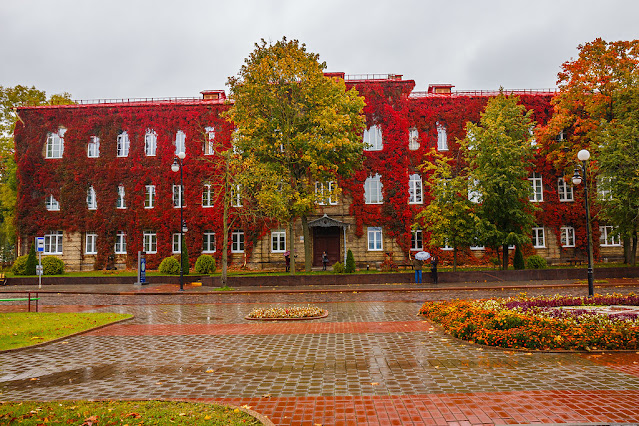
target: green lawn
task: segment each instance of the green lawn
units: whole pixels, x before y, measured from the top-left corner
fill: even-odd
[[[0,403],[0,424],[42,425],[138,425],[262,425],[260,421],[238,409],[211,404],[159,401],[61,401],[59,402],[22,402]]]
[[[103,313],[33,313],[22,312],[18,313],[0,313],[0,350],[15,349],[49,341],[128,318],[133,316],[129,314]]]

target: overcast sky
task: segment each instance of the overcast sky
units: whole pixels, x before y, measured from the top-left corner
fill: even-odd
[[[174,1],[101,0],[0,0],[0,86],[33,85],[49,93],[70,92],[75,99],[147,97],[197,97],[204,89],[226,89],[227,77],[237,73],[245,58],[261,38],[276,41],[283,36],[303,42],[326,62],[328,71],[341,71],[347,74],[399,74],[416,81],[416,90],[426,90],[430,83],[451,83],[458,90],[487,89],[554,88],[561,63],[577,56],[577,46],[599,37],[609,41],[639,39],[639,0],[529,0],[421,1],[399,0],[335,1],[278,0]]]

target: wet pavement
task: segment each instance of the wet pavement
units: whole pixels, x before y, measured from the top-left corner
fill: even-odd
[[[121,399],[182,399],[246,405],[271,419],[276,425],[440,425],[576,423],[583,424],[639,423],[639,354],[634,352],[593,354],[521,352],[482,347],[453,339],[416,314],[424,301],[457,298],[502,297],[519,294],[567,294],[584,295],[585,285],[573,286],[571,282],[533,283],[467,283],[435,287],[391,286],[330,288],[250,288],[237,292],[214,292],[209,288],[187,286],[185,293],[176,292],[177,286],[100,286],[99,291],[85,286],[60,286],[44,288],[39,301],[41,311],[125,312],[135,314],[135,319],[35,348],[0,354],[0,400]],[[243,319],[254,307],[314,303],[329,311],[328,317],[310,321],[257,322]],[[626,293],[639,291],[639,282],[625,280],[595,289],[599,293]],[[0,310],[24,310],[26,302],[0,302]],[[18,294],[6,293],[1,298],[14,297]],[[68,291],[87,291],[82,294],[64,293]]]

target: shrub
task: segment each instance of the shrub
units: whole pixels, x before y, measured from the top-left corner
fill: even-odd
[[[356,268],[354,257],[354,256],[352,252],[350,248],[347,253],[346,263],[345,268],[345,272],[348,273],[354,273]]]
[[[60,275],[64,273],[65,266],[63,261],[57,257],[53,256],[47,256],[42,258],[43,275]]]
[[[523,254],[521,250],[519,245],[516,245],[515,250],[513,262],[514,269],[519,270],[525,269],[525,264]]]
[[[340,273],[340,274],[345,272],[345,268],[343,264],[340,262],[336,262],[333,266],[333,272],[336,273]]]
[[[531,255],[527,260],[527,267],[530,269],[544,269],[547,267],[547,263],[545,259],[542,257],[538,255]]]
[[[32,244],[27,257],[26,265],[26,274],[24,275],[36,275],[36,267],[38,263],[36,258],[35,245],[36,244]]]
[[[174,257],[166,257],[161,262],[158,269],[160,273],[165,274],[174,275],[178,275],[180,271],[180,264],[178,260]]]
[[[12,272],[16,275],[27,275],[26,267],[27,265],[27,255],[23,255],[25,256],[21,256],[17,257],[13,264],[12,268]]]
[[[213,256],[204,254],[198,257],[195,264],[195,272],[199,274],[211,274],[215,272],[216,268],[216,264],[215,260]]]

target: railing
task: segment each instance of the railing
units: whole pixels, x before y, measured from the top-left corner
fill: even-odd
[[[497,90],[486,90],[464,91],[453,91],[449,93],[432,93],[420,91],[415,91],[410,94],[410,98],[440,97],[461,96],[471,97],[469,96],[496,96],[502,93],[506,95],[515,95],[538,94],[553,94],[557,92],[557,89],[505,89],[501,91]]]
[[[345,75],[344,78],[347,81],[351,81],[355,80],[359,81],[366,80],[401,80],[403,75],[391,74],[354,74],[352,75]]]
[[[78,100],[74,100],[75,104],[80,105],[105,104],[111,104],[115,103],[119,104],[123,103],[127,103],[131,104],[136,103],[153,103],[157,102],[168,103],[195,102],[203,101],[203,98],[189,97],[171,97],[169,98],[133,98],[111,99],[100,99]]]

